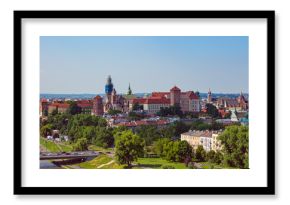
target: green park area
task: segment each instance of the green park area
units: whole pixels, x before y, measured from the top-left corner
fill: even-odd
[[[41,147],[47,151],[52,152],[71,152],[73,149],[71,145],[67,145],[62,143],[58,143],[42,138],[40,138],[40,143]]]
[[[192,130],[219,130],[223,127],[219,124],[214,123],[210,125],[202,121],[196,121],[191,124],[186,124],[180,121],[171,124],[167,126],[161,127],[150,125],[143,125],[133,130],[126,127],[109,127],[105,119],[101,117],[84,114],[78,114],[72,115],[67,113],[65,114],[59,114],[49,115],[46,120],[41,121],[40,134],[40,149],[44,152],[61,152],[84,151],[90,150],[100,152],[99,156],[77,164],[70,168],[97,169],[165,169],[215,169],[234,168],[243,169],[248,168],[248,127],[240,125],[233,125],[225,127],[218,138],[222,146],[222,150],[216,150],[206,151],[201,144],[195,150],[186,140],[180,140],[180,134]],[[69,136],[69,142],[59,142],[47,140],[47,136],[52,136],[57,139],[60,136],[53,136],[54,130],[59,130],[59,134],[65,136]]]
[[[161,158],[138,158],[137,162],[135,166],[133,166],[133,169],[144,169],[148,168],[153,169],[187,169],[187,168],[184,163],[176,162],[171,162]]]
[[[123,166],[116,163],[113,158],[107,155],[103,154],[101,154],[101,155],[91,160],[78,164],[79,167],[85,169],[122,169],[123,167]]]

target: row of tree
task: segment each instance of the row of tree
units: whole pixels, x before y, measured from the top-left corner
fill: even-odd
[[[161,128],[151,125],[141,126],[133,132],[125,127],[109,128],[107,126],[106,120],[101,117],[93,116],[86,114],[71,115],[67,114],[62,114],[50,115],[46,121],[42,121],[40,130],[41,136],[45,137],[51,134],[54,129],[60,130],[61,134],[69,136],[75,150],[86,150],[89,144],[105,147],[111,147],[115,146],[116,150],[116,157],[120,163],[131,164],[139,156],[143,156],[144,146],[149,146],[153,145],[154,152],[161,157],[170,161],[181,162],[188,164],[191,160],[202,161],[208,161],[216,163],[222,163],[229,167],[248,168],[248,127],[235,125],[227,127],[219,137],[223,148],[222,152],[213,152],[215,151],[206,152],[201,145],[194,151],[186,141],[175,140],[183,133],[191,129],[218,129],[223,128],[218,124],[209,125],[201,121],[197,121],[189,125],[182,122],[177,122],[168,126]],[[125,159],[121,159],[121,155],[125,155]]]
[[[153,151],[160,157],[169,161],[178,162],[182,162],[186,164],[186,167],[192,161],[202,162],[207,161],[212,163],[221,164],[226,167],[245,168],[249,168],[248,159],[248,126],[242,126],[234,125],[232,126],[228,126],[223,133],[219,136],[222,146],[222,150],[216,152],[212,150],[208,152],[205,151],[202,145],[198,146],[196,150],[195,150],[189,145],[187,141],[183,141],[177,140],[175,141],[168,138],[160,138],[153,143]],[[115,132],[115,155],[118,162],[122,164],[126,164],[129,168],[132,166],[132,162],[137,160],[138,157],[143,157],[145,148],[145,140],[137,134],[129,130]]]
[[[58,130],[62,135],[66,135],[70,137],[71,144],[73,144],[75,150],[86,150],[88,145],[91,144],[104,147],[110,147],[114,145],[113,128],[107,128],[107,124],[106,120],[100,117],[87,114],[79,114],[73,115],[66,113],[62,113],[64,114],[49,115],[46,121],[42,121],[40,131],[41,137],[46,137],[53,134],[52,130]]]
[[[193,155],[193,150],[191,146],[189,145],[187,141],[172,141],[168,139],[160,139],[154,143],[154,150],[156,154],[157,154],[161,157],[169,161],[180,162],[184,162],[187,166],[189,162],[191,162]]]

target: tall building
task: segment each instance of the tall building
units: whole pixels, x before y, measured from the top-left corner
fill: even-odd
[[[105,95],[106,93],[105,101],[104,110],[105,112],[111,109],[112,109],[112,93],[114,88],[110,74],[107,79],[107,82],[105,86]]]
[[[112,109],[114,110],[118,110],[122,111],[126,110],[124,108],[125,100],[121,95],[117,95],[117,91],[115,89],[113,85],[111,76],[109,75],[107,79],[107,82],[105,86],[105,92],[106,94],[104,108],[104,112],[107,112]]]
[[[130,86],[130,82],[129,85],[127,95],[132,95],[132,91]]]
[[[47,99],[41,99],[40,102],[40,116],[47,116],[48,114],[48,107],[49,103]]]
[[[107,79],[107,82],[105,86],[106,99],[106,103],[109,102],[111,102],[111,95],[113,91],[114,86],[113,85],[112,80],[110,74]]]
[[[175,105],[180,106],[180,99],[181,91],[178,87],[174,86],[174,87],[170,89],[170,105],[173,106]]]
[[[178,87],[174,86],[170,91],[171,92],[152,92],[151,96],[140,99],[131,99],[129,102],[129,110],[133,108],[133,104],[138,103],[139,105],[143,105],[144,111],[145,111],[150,114],[158,112],[163,106],[163,108],[175,105],[180,106],[182,112],[200,112],[200,99],[199,94],[192,91],[182,92],[181,91]]]
[[[212,101],[212,94],[210,89],[209,89],[207,97],[207,103],[211,103]]]
[[[248,108],[248,101],[244,96],[242,92],[241,91],[239,98],[238,96],[237,100],[240,106],[243,110],[247,110]]]
[[[103,100],[98,94],[93,100],[93,105],[92,114],[95,115],[99,116],[103,115],[104,112],[103,107]]]

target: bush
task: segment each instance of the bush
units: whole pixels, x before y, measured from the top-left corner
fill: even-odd
[[[77,141],[73,146],[73,150],[76,151],[83,151],[88,150],[88,142],[86,138],[81,138],[77,140]]]
[[[215,155],[216,155],[215,151],[211,150],[210,151],[206,153],[206,159],[207,161],[212,163],[215,162],[215,157],[216,159]]]
[[[192,162],[188,164],[188,168],[191,169],[197,169],[197,167],[195,167],[193,162]]]
[[[197,149],[196,148],[195,157],[198,161],[205,161],[206,159],[206,151],[204,150],[202,145],[199,145]]]

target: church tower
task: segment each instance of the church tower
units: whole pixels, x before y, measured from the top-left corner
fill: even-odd
[[[111,76],[109,75],[107,79],[107,82],[105,86],[106,99],[106,103],[111,103],[111,97],[113,89],[113,86]]]
[[[129,85],[127,95],[132,95],[132,91],[130,87],[130,82]]]
[[[207,97],[207,103],[211,103],[212,101],[212,94],[210,89],[209,89]]]

